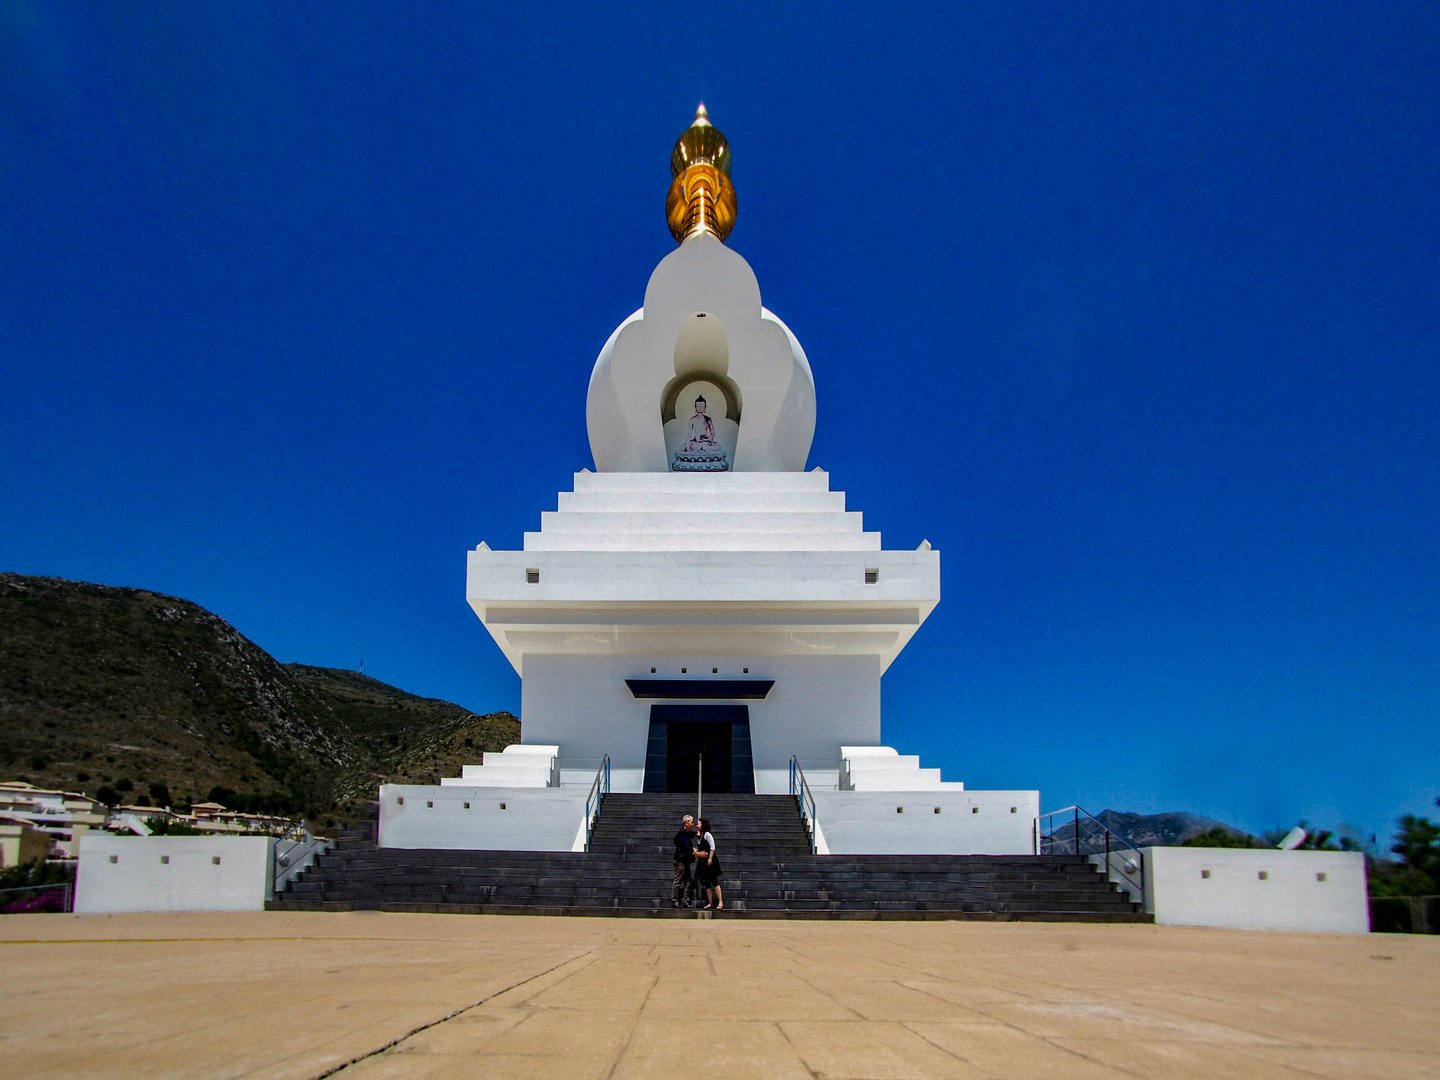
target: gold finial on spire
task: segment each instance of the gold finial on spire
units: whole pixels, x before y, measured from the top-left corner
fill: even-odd
[[[700,102],[692,125],[680,136],[673,151],[671,164],[673,180],[667,200],[666,216],[672,235],[681,243],[697,233],[709,233],[723,242],[733,227],[736,215],[736,194],[730,179],[730,153],[728,143],[722,133],[710,123],[704,104]]]

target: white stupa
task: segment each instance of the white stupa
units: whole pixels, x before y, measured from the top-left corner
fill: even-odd
[[[482,542],[468,557],[467,600],[522,679],[522,743],[432,787],[383,788],[381,844],[431,847],[568,846],[584,842],[573,813],[607,755],[612,790],[782,793],[790,789],[792,757],[830,809],[831,850],[1032,850],[1036,792],[971,793],[881,743],[881,677],[940,600],[940,554],[923,541],[908,550],[886,550],[820,468],[806,470],[817,414],[813,373],[801,345],[781,320],[763,307],[757,277],[743,258],[724,244],[736,216],[729,147],[702,107],[675,146],[667,218],[679,246],[653,270],[640,308],[613,331],[594,364],[587,397],[587,427],[595,468],[582,470],[518,551],[494,551]],[[895,792],[924,793],[924,840],[875,839],[873,796],[885,792],[882,833],[896,829]],[[947,800],[967,829],[971,838],[934,839]],[[1003,834],[976,832],[981,804],[1005,814]],[[840,823],[858,815],[859,832]]]

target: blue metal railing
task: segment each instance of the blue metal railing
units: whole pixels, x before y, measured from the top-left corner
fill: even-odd
[[[789,763],[789,784],[791,796],[796,799],[798,808],[809,837],[812,855],[817,853],[817,841],[818,831],[815,799],[796,756],[791,756]]]
[[[593,827],[599,815],[603,798],[611,789],[611,759],[607,753],[603,758],[586,798],[585,809],[585,851],[589,851]]]

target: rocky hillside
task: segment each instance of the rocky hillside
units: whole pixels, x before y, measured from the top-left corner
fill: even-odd
[[[386,779],[426,782],[519,738],[519,722],[506,712],[479,716],[446,702],[418,697],[353,672],[281,664],[217,616],[189,602],[148,591],[0,573],[0,776],[130,802],[181,805],[219,793],[230,807],[347,817]]]
[[[1221,822],[1185,812],[1173,812],[1145,815],[1105,810],[1098,817],[1109,829],[1142,847],[1179,845],[1196,836],[1214,829],[1220,829],[1241,836],[1245,835],[1242,831]]]

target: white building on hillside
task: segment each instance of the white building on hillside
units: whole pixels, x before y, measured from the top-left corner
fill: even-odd
[[[0,814],[10,819],[29,822],[33,827],[42,830],[50,839],[56,854],[64,858],[77,857],[79,840],[89,829],[104,827],[108,817],[108,808],[100,801],[80,793],[39,788],[24,781],[0,782]]]

